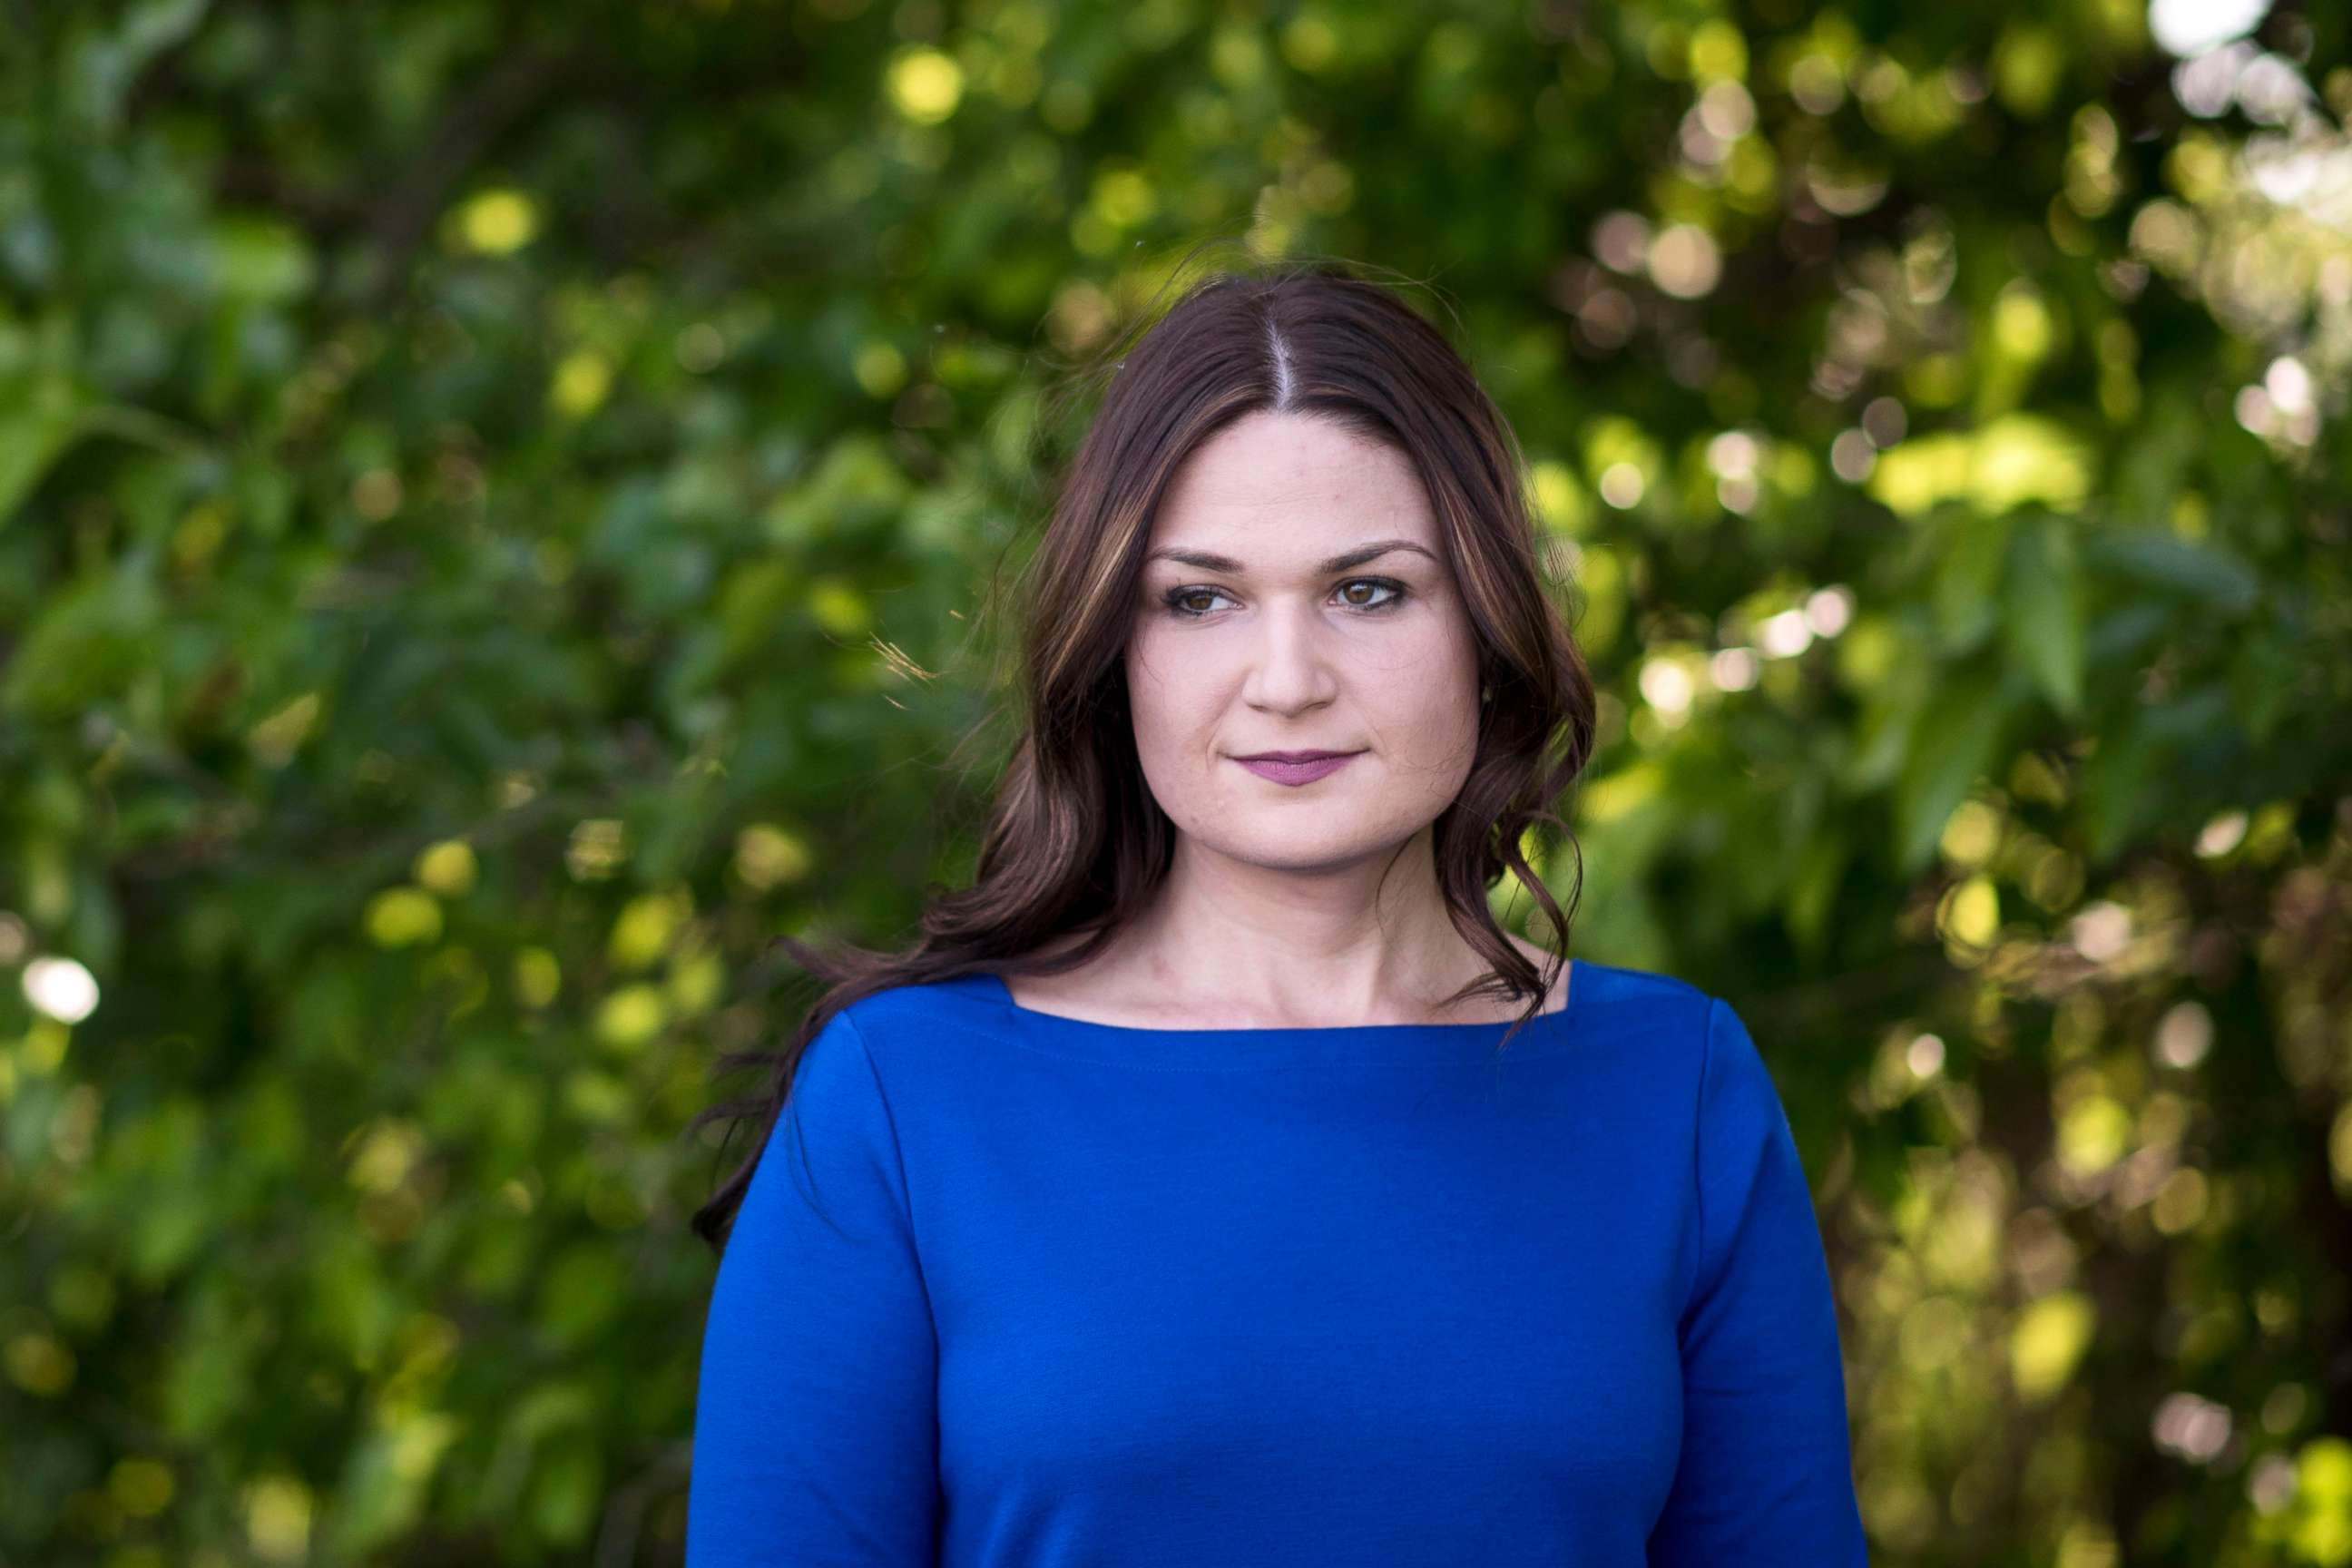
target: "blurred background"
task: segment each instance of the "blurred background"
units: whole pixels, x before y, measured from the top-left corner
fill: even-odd
[[[1859,1496],[1880,1564],[2339,1564],[2352,1562],[2352,672],[2346,371],[2352,353],[2352,75],[2343,10],[2242,0],[1230,3],[182,0],[16,4],[0,50],[0,1563],[667,1563],[680,1558],[699,1330],[715,1260],[684,1219],[748,1149],[684,1124],[714,1098],[713,1055],[774,1038],[814,994],[762,951],[778,931],[903,945],[928,882],[961,883],[1005,729],[994,582],[1018,565],[1118,331],[1206,259],[1344,257],[1389,273],[1459,342],[1523,438],[1549,552],[1602,687],[1601,748],[1575,800],[1575,952],[1680,975],[1738,1006],[1774,1071],[1818,1197],[1845,1342]]]

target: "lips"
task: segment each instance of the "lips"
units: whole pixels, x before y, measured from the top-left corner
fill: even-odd
[[[1306,753],[1270,753],[1234,759],[1241,765],[1260,776],[1279,784],[1295,786],[1312,783],[1339,770],[1361,753],[1309,752]]]
[[[1275,751],[1241,756],[1235,760],[1245,762],[1269,762],[1303,763],[1351,754],[1344,752],[1323,750],[1298,750],[1295,751]]]

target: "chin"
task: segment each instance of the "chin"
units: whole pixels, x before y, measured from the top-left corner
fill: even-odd
[[[1201,847],[1226,858],[1267,869],[1305,872],[1335,868],[1393,852],[1398,837],[1372,825],[1343,819],[1333,821],[1328,810],[1313,816],[1284,810],[1279,820],[1263,817],[1265,831],[1252,833],[1253,812],[1241,808],[1218,818],[1213,832],[1194,834]]]

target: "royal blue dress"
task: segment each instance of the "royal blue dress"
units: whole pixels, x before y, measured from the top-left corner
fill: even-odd
[[[1832,1282],[1806,1178],[1774,1082],[1734,1009],[1680,979],[1578,959],[1564,1008],[1528,1025],[1498,1056],[1503,1023],[1166,1031],[1085,1022],[1021,1007],[993,974],[882,991],[832,1019],[810,1045],[719,1262],[702,1347],[685,1552],[688,1567],[1119,1568],[1347,1564],[1353,1568],[1847,1568],[1865,1564]]]

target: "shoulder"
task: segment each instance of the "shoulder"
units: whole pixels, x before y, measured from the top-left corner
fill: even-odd
[[[1628,1037],[1653,1050],[1669,1040],[1702,1044],[1718,999],[1691,982],[1664,973],[1578,958],[1568,975],[1569,1005],[1599,1033]]]
[[[1791,1126],[1775,1079],[1745,1020],[1728,1000],[1706,995],[1698,1040],[1697,1114],[1704,1147],[1743,1161],[1750,1150],[1792,1139]]]
[[[887,1116],[897,1060],[929,1042],[962,1035],[986,994],[970,979],[890,986],[867,994],[828,1013],[802,1048],[787,1100],[832,1115],[845,1115],[845,1107],[859,1106],[859,1113]]]
[[[910,1056],[929,1054],[940,1042],[967,1039],[973,1026],[996,1020],[1003,1012],[1003,991],[987,974],[968,974],[941,980],[890,985],[863,996],[834,1014],[810,1047],[830,1036],[841,1036],[869,1060],[886,1084],[892,1079],[894,1063]]]
[[[909,1032],[926,1030],[947,1019],[967,1019],[1002,996],[987,974],[970,974],[940,980],[889,985],[863,996],[837,1014],[873,1048],[881,1048],[881,1041]]]
[[[1667,1103],[1695,1109],[1703,1116],[1733,1101],[1753,1103],[1759,1087],[1769,1093],[1769,1079],[1743,1019],[1730,1001],[1685,979],[1664,973],[1579,958],[1571,973],[1568,1005],[1589,1048],[1602,1052],[1618,1064],[1628,1079],[1641,1081]]]
[[[1588,958],[1575,961],[1575,973],[1579,984],[1588,975],[1608,975],[1608,985],[1621,1003],[1654,1007],[1660,1005],[1704,1010],[1714,997],[1691,982],[1668,973],[1623,965],[1610,964]]]
[[[1703,1116],[1738,1109],[1753,1114],[1776,1098],[1768,1068],[1744,1018],[1730,1000],[1674,975],[1623,968],[1614,971],[1613,998],[1630,1017],[1649,1020],[1657,1044],[1669,1047],[1664,1053],[1688,1079]]]

